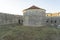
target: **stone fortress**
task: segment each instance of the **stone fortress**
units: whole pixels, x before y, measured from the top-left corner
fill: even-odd
[[[21,24],[20,20],[21,22],[22,20],[21,21],[22,17],[21,15],[16,15],[4,13],[0,13],[0,25],[4,25],[11,24],[15,24],[20,23]]]
[[[46,13],[46,10],[35,6],[32,6],[28,8],[23,10],[23,16],[19,15],[15,15],[3,13],[0,13],[0,25],[13,24],[21,24],[22,25],[23,24],[25,26],[44,26],[48,25],[52,26],[56,26],[60,25],[60,13]]]
[[[52,26],[56,26],[60,25],[60,13],[46,13],[46,10],[35,6],[32,6],[24,10],[23,11],[23,19],[24,17],[23,22],[24,20],[23,25],[26,26],[47,26],[45,25]]]

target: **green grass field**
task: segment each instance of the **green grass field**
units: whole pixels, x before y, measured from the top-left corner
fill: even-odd
[[[60,40],[60,29],[58,29],[51,27],[26,27],[18,25],[3,25],[5,26],[1,26],[0,29],[0,40]]]

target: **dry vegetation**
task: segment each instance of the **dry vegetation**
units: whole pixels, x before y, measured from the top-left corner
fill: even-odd
[[[24,26],[16,25],[15,27],[13,24],[12,26],[10,25],[10,26],[4,26],[4,27],[1,27],[1,29],[0,30],[1,32],[0,32],[2,35],[0,36],[0,40],[60,40],[60,29],[57,29],[52,27],[24,27]],[[4,33],[3,32],[4,32]],[[3,34],[2,33],[3,33]]]

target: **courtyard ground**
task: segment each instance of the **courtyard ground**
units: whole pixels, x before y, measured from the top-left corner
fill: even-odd
[[[0,26],[0,40],[60,40],[60,29],[59,29],[52,27],[30,27],[22,26],[17,24],[15,25],[4,25]]]

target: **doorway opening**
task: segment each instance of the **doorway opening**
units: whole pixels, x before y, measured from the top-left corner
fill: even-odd
[[[23,25],[23,20],[20,20],[19,18],[18,23],[21,25]]]

